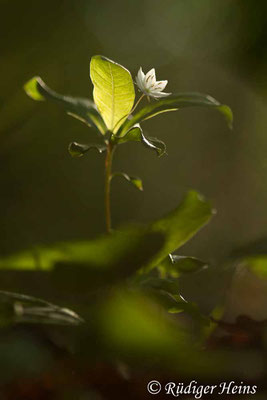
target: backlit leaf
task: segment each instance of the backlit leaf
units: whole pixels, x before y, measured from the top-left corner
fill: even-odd
[[[135,114],[133,115],[131,119],[127,119],[119,131],[117,135],[123,137],[128,131],[132,127],[137,123],[142,121],[153,117],[158,114],[165,112],[178,110],[181,108],[198,106],[211,108],[216,110],[223,114],[227,121],[229,127],[232,127],[233,117],[232,111],[228,106],[220,104],[217,100],[208,95],[199,93],[177,93],[157,101],[152,102],[147,105]]]
[[[153,222],[147,230],[151,232],[161,232],[166,238],[164,246],[158,253],[149,266],[150,268],[157,265],[171,253],[180,247],[190,239],[201,228],[208,222],[214,213],[214,211],[209,203],[198,193],[194,191],[187,192],[187,194],[181,204],[172,212],[165,217]]]
[[[102,56],[98,55],[93,57],[92,56],[90,67],[90,74],[94,87],[93,95],[95,103],[97,106],[109,130],[116,133],[131,111],[134,103],[135,93],[133,82],[130,72],[122,66]]]

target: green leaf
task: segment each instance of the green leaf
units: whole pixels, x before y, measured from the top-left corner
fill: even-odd
[[[178,110],[181,108],[196,106],[207,107],[217,110],[222,113],[225,117],[230,128],[232,127],[233,117],[232,111],[228,106],[220,104],[217,100],[208,95],[199,93],[180,93],[178,94],[174,94],[158,101],[152,102],[144,107],[134,115],[131,119],[127,119],[119,131],[117,135],[123,137],[128,131],[132,127],[137,123],[155,116],[158,114],[165,112]]]
[[[143,187],[142,180],[139,178],[134,176],[130,176],[125,173],[119,172],[115,172],[117,173],[113,173],[111,178],[115,177],[116,176],[120,176],[127,180],[129,182],[133,184],[138,190],[143,191]]]
[[[39,101],[49,100],[55,103],[62,105],[66,110],[68,114],[80,120],[88,125],[97,129],[100,133],[105,134],[107,129],[103,120],[101,116],[97,110],[95,104],[91,100],[83,98],[79,98],[61,95],[50,89],[43,81],[40,77],[34,77],[24,85],[24,89],[27,94],[33,99]]]
[[[115,280],[122,279],[129,276],[139,269],[148,264],[163,245],[165,239],[163,234],[159,233],[149,232],[144,228],[130,228],[101,237],[91,241],[70,242],[60,243],[45,247],[41,247],[5,257],[0,260],[0,268],[5,269],[34,270],[39,272],[42,270],[49,271],[55,269],[58,273],[59,278],[64,277],[64,283],[67,279],[70,281],[85,285],[87,289],[89,284],[94,285],[103,281],[109,284]]]
[[[243,260],[243,264],[247,265],[252,272],[257,276],[262,279],[267,279],[267,255],[257,255],[253,256],[247,257]]]
[[[39,323],[67,325],[78,325],[84,321],[74,312],[68,309],[59,307],[43,300],[33,297],[16,293],[4,291],[0,291],[0,321],[1,325],[13,323],[23,323],[27,322],[35,323]]]
[[[144,355],[144,353],[156,351],[165,354],[172,350],[173,352],[177,342],[182,341],[181,346],[185,350],[184,334],[182,330],[177,328],[168,317],[165,312],[164,313],[147,297],[135,291],[118,292],[105,303],[101,315],[103,325],[101,331],[106,337],[107,343],[118,346],[118,350],[127,349],[127,353],[137,356],[137,354]]]
[[[107,150],[105,145],[95,144],[85,145],[87,144],[81,144],[76,142],[72,142],[68,147],[68,150],[71,156],[75,158],[77,157],[81,157],[82,156],[91,149],[95,149],[100,153],[102,153]]]
[[[24,89],[25,91],[28,95],[30,97],[34,100],[39,101],[45,101],[45,98],[43,94],[41,94],[42,88],[42,86],[46,86],[40,77],[34,77],[24,84]]]
[[[110,281],[114,279],[131,276],[133,272],[142,269],[151,269],[161,263],[167,256],[185,243],[203,226],[207,223],[213,214],[210,204],[196,192],[190,191],[185,197],[179,207],[165,217],[158,220],[142,228],[131,228],[97,239],[90,241],[63,243],[52,246],[36,248],[33,250],[24,252],[0,259],[0,268],[27,269],[38,269],[51,270],[57,264],[61,264],[66,273],[66,265],[76,265],[76,276],[78,266],[88,268],[93,282],[98,279]]]
[[[167,311],[179,305],[179,301],[176,299],[180,297],[179,292],[178,283],[176,287],[166,280],[154,278],[150,278],[140,283],[138,288],[141,293],[143,293],[150,298],[154,300],[153,301],[161,306]]]
[[[131,112],[134,103],[135,93],[133,82],[130,72],[122,66],[102,56],[99,55],[92,57],[90,67],[90,74],[94,87],[93,96],[96,104],[109,130],[115,134]]]
[[[169,309],[168,312],[172,314],[176,314],[179,313],[184,312],[188,314],[192,317],[193,320],[198,322],[202,325],[205,326],[209,326],[210,322],[209,318],[202,314],[199,308],[196,303],[190,302],[188,302],[179,296],[178,298],[176,295],[177,299],[177,304]]]
[[[164,142],[158,139],[151,137],[146,137],[143,132],[142,129],[138,123],[131,128],[129,130],[123,137],[119,138],[113,138],[116,142],[120,144],[125,143],[129,141],[135,141],[140,142],[146,147],[150,149],[155,151],[159,157],[165,154],[166,154],[166,146]]]
[[[153,222],[148,229],[149,232],[156,232],[161,233],[165,236],[166,240],[164,245],[152,261],[148,266],[148,269],[160,264],[166,257],[184,244],[201,228],[208,223],[214,212],[209,203],[198,193],[194,191],[190,191],[186,195],[181,204],[172,212],[165,217]]]
[[[190,273],[198,271],[204,267],[207,266],[207,263],[194,257],[184,256],[174,255],[170,255],[171,259],[172,259],[173,269],[174,270],[180,273]]]
[[[169,279],[164,279],[156,277],[150,276],[146,276],[141,280],[139,282],[140,287],[145,288],[150,288],[155,289],[162,290],[171,294],[178,295],[179,293],[179,287],[177,279],[167,278]]]
[[[167,258],[162,261],[160,265],[160,270],[166,275],[177,278],[178,277],[182,274],[192,273],[198,271],[208,265],[204,262],[194,257],[182,256],[175,255],[169,254]]]

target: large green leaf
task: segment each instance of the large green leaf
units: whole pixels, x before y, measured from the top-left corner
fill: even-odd
[[[92,57],[90,67],[90,74],[94,87],[93,96],[96,104],[109,130],[116,133],[131,111],[134,103],[135,93],[133,82],[130,72],[120,65],[102,56],[99,55]]]
[[[217,110],[222,113],[225,117],[230,127],[232,126],[233,117],[231,109],[228,106],[220,104],[217,100],[208,95],[199,93],[181,93],[177,94],[174,94],[158,101],[152,102],[144,107],[134,115],[131,119],[127,119],[123,125],[118,132],[118,136],[124,136],[131,127],[140,122],[147,119],[151,118],[156,115],[163,112],[179,110],[181,108],[196,106],[207,107]]]
[[[107,131],[105,124],[101,116],[97,110],[95,104],[91,100],[83,98],[78,98],[67,96],[62,95],[57,93],[49,88],[43,81],[40,77],[34,77],[24,85],[24,89],[29,96],[33,99],[39,101],[49,100],[61,105],[65,108],[70,115],[95,128],[103,134]]]
[[[158,264],[170,254],[187,242],[194,234],[208,222],[214,213],[214,211],[209,203],[198,193],[194,191],[190,191],[186,195],[181,204],[172,212],[165,217],[153,222],[148,229],[149,232],[162,233],[166,238],[164,246],[159,251],[148,267],[151,268]]]
[[[29,269],[40,269],[49,270],[53,268],[55,264],[86,266],[89,270],[93,281],[99,277],[106,279],[129,276],[138,269],[145,268],[149,269],[157,265],[171,253],[181,246],[188,240],[204,225],[208,222],[213,213],[210,204],[195,191],[190,191],[179,206],[171,213],[147,226],[134,228],[129,228],[95,240],[87,241],[63,243],[48,247],[35,248],[31,251],[27,251],[0,259],[0,268]]]
[[[36,248],[33,250],[26,251],[0,259],[0,268],[5,269],[42,270],[48,271],[53,269],[56,264],[58,271],[62,266],[64,278],[66,278],[67,271],[71,276],[72,270],[66,266],[74,267],[73,270],[74,275],[83,274],[83,270],[87,270],[86,274],[92,281],[105,280],[109,282],[129,276],[140,268],[148,264],[155,255],[163,246],[165,239],[163,234],[159,232],[147,232],[146,228],[142,227],[135,227],[116,232],[111,235],[107,235],[91,241],[69,242],[56,244],[51,246]],[[86,285],[90,284],[87,280]]]

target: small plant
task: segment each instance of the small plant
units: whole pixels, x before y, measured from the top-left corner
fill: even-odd
[[[97,358],[108,364],[121,362],[144,371],[160,371],[167,366],[180,376],[199,370],[207,376],[215,367],[219,378],[234,364],[236,355],[222,363],[221,354],[214,357],[205,346],[221,311],[220,303],[215,305],[213,310],[203,311],[192,299],[183,297],[182,278],[189,274],[194,285],[194,273],[209,273],[209,265],[195,257],[173,254],[210,221],[215,212],[209,202],[195,191],[189,191],[179,205],[168,214],[142,226],[133,226],[111,231],[110,190],[112,178],[122,176],[139,190],[143,189],[141,179],[112,169],[112,160],[116,149],[122,144],[128,142],[139,142],[160,156],[166,154],[166,146],[161,140],[145,135],[140,123],[161,113],[196,106],[207,107],[218,111],[224,115],[231,128],[233,116],[230,108],[207,95],[199,93],[183,93],[173,94],[164,92],[168,80],[157,81],[154,68],[146,73],[140,68],[136,77],[136,88],[130,72],[122,66],[102,56],[93,56],[90,66],[90,75],[94,87],[92,100],[61,95],[52,90],[38,77],[33,78],[24,85],[25,91],[33,99],[38,101],[49,100],[63,106],[69,115],[83,122],[96,132],[101,140],[96,144],[69,143],[69,152],[73,158],[84,156],[91,148],[105,154],[105,209],[107,234],[91,240],[78,240],[39,246],[0,258],[1,280],[0,301],[0,322],[4,327],[20,323],[66,325],[60,332],[65,335],[62,348],[71,349],[71,357],[92,371]],[[173,315],[185,312],[190,318],[189,324]],[[257,271],[262,260],[251,260]],[[203,287],[203,297],[209,295]]]
[[[168,82],[167,80],[161,81],[156,81],[155,69],[151,69],[146,75],[140,68],[136,78],[136,83],[140,96],[136,101],[136,96],[134,84],[131,74],[127,69],[105,57],[97,55],[91,58],[90,75],[94,87],[93,96],[94,101],[87,99],[60,95],[49,88],[40,77],[35,77],[26,83],[24,87],[27,94],[33,99],[38,101],[49,100],[64,106],[68,114],[87,124],[90,128],[96,130],[102,140],[102,144],[81,144],[73,141],[69,146],[69,151],[72,157],[81,157],[91,149],[96,149],[101,153],[105,152],[105,211],[107,232],[111,232],[110,189],[111,180],[117,176],[121,176],[131,183],[139,190],[143,190],[142,180],[138,177],[130,176],[123,172],[112,172],[112,161],[114,153],[118,146],[129,141],[140,142],[148,148],[156,152],[159,157],[166,153],[166,146],[161,140],[145,135],[140,123],[161,113],[169,111],[174,111],[184,107],[199,106],[212,108],[221,112],[227,120],[230,127],[232,123],[232,113],[229,107],[221,104],[209,95],[198,93],[184,93],[172,94],[163,92]],[[146,98],[148,103],[141,108],[140,103]]]
[[[139,298],[144,296],[150,301],[161,304],[167,313],[187,312],[202,325],[207,323],[207,319],[198,309],[197,305],[186,301],[180,294],[180,283],[179,279],[182,275],[198,271],[208,264],[193,257],[181,256],[172,254],[191,238],[200,229],[209,222],[214,213],[209,203],[195,191],[190,191],[176,209],[167,215],[144,226],[126,228],[93,240],[75,241],[37,247],[0,259],[0,268],[31,270],[32,276],[36,276],[37,268],[44,278],[42,285],[45,290],[45,281],[49,289],[43,291],[44,296],[52,288],[58,293],[66,294],[66,299],[60,300],[69,304],[68,298],[72,298],[70,306],[79,312],[81,305],[78,300],[97,287],[99,288],[99,299],[93,305],[94,312],[99,313],[102,308],[102,298],[109,298],[106,293],[119,293],[123,298],[123,304],[129,300],[129,313],[140,313]],[[110,190],[111,181],[117,174],[125,178],[141,191],[142,183],[140,178],[130,176],[123,172],[112,172],[112,161],[115,150],[122,144],[130,141],[139,142],[160,156],[166,153],[166,146],[162,141],[144,134],[140,123],[163,112],[178,110],[183,107],[202,106],[217,110],[225,116],[230,127],[232,123],[232,113],[229,107],[220,103],[208,95],[197,93],[182,93],[174,94],[162,92],[169,81],[157,81],[154,68],[145,74],[140,67],[136,79],[137,90],[141,93],[136,100],[135,86],[130,72],[120,65],[102,56],[94,56],[91,61],[90,74],[94,87],[93,96],[94,100],[64,96],[53,91],[38,77],[33,78],[25,84],[25,91],[33,99],[38,101],[49,100],[64,106],[68,114],[83,122],[98,133],[102,143],[94,144],[81,144],[73,141],[69,146],[71,156],[80,157],[93,148],[105,153],[105,203],[107,232],[111,233]],[[14,280],[12,288],[15,292],[0,292],[5,305],[2,317],[4,323],[29,322],[78,325],[83,321],[91,321],[92,310],[87,302],[82,310],[83,319],[68,309],[62,308],[34,297],[19,294],[20,286]],[[119,327],[126,311],[118,307],[118,314],[112,316],[112,309],[104,312],[104,321],[111,318],[112,324],[106,327],[97,327],[108,331],[116,319]],[[39,290],[30,294],[39,296]],[[130,299],[134,291],[137,298]],[[106,305],[112,304],[112,300],[108,300]],[[144,105],[145,98],[149,102]]]

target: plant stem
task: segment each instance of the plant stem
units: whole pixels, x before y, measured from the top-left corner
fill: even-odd
[[[107,150],[105,162],[105,207],[106,225],[106,229],[109,234],[111,231],[111,215],[110,196],[110,184],[112,177],[112,163],[113,155],[115,148],[115,143],[113,143],[110,139],[107,145]],[[144,98],[145,94],[142,94],[131,111],[131,113],[134,111],[143,98]],[[117,125],[119,121],[118,120]]]
[[[129,115],[128,116],[135,110],[143,98],[144,98],[145,94],[142,94],[139,99],[138,99],[136,103],[132,109]]]
[[[109,142],[107,146],[107,150],[105,162],[105,206],[106,224],[106,228],[108,233],[112,232],[111,231],[111,217],[110,196],[110,189],[111,175],[112,165],[113,153],[115,148],[113,143]]]

